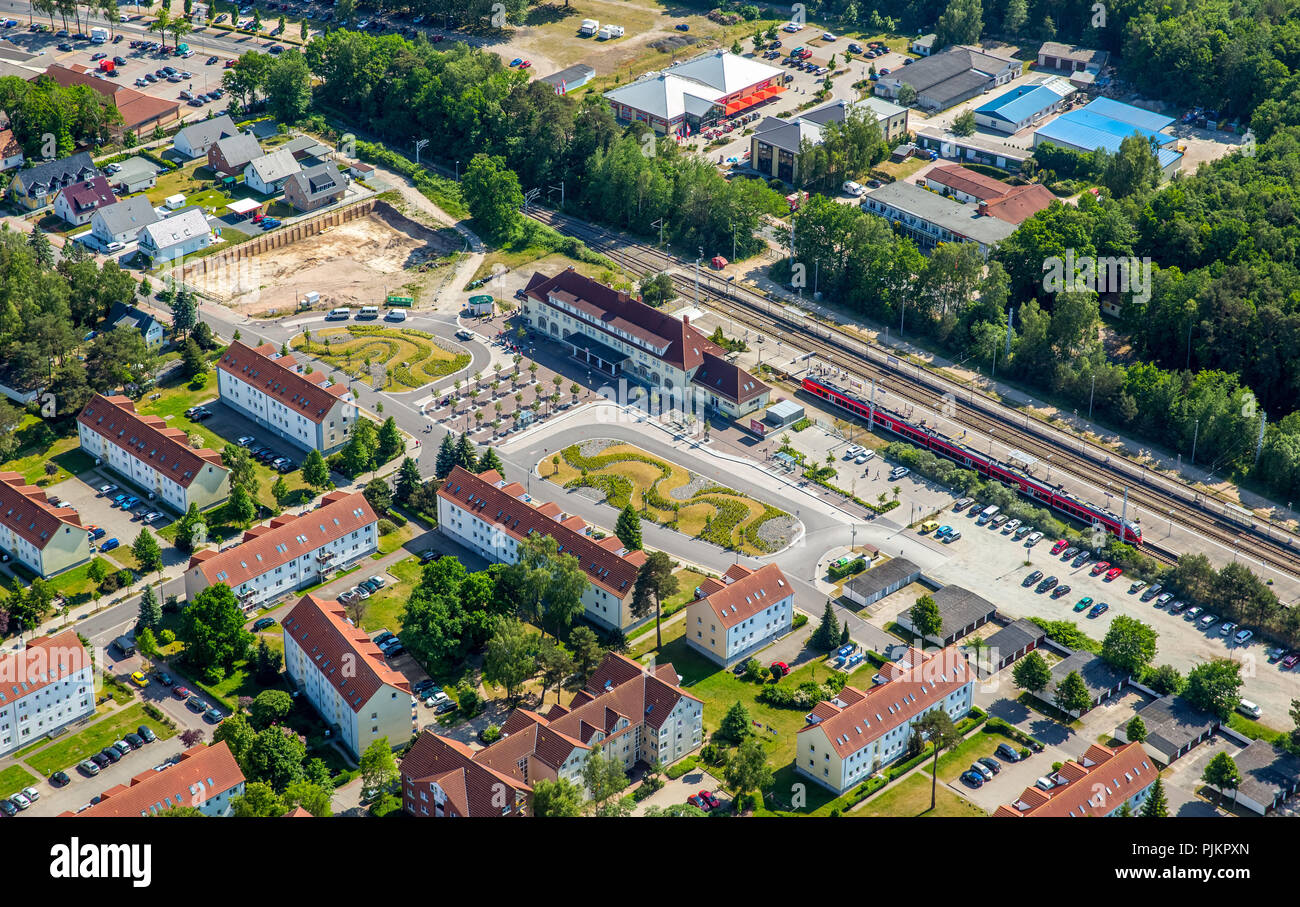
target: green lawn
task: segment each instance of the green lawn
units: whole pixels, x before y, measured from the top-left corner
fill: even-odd
[[[134,732],[141,724],[150,727],[161,740],[175,736],[175,731],[147,716],[141,703],[137,703],[77,733],[58,741],[25,760],[30,765],[46,777],[58,770],[67,769],[98,752],[127,733]]]
[[[694,599],[694,591],[705,578],[704,574],[685,568],[674,571],[678,581],[678,593],[665,599],[662,605],[663,614],[670,615],[686,605]]]
[[[21,766],[15,765],[0,771],[0,797],[6,798],[26,787],[30,786],[38,779]]]
[[[411,557],[395,563],[388,571],[399,581],[388,585],[366,601],[367,609],[361,620],[362,629],[372,634],[382,629],[397,633],[401,630],[401,615],[414,588],[420,580],[422,569],[417,557]]]
[[[1002,735],[982,730],[967,739],[955,748],[940,756],[938,764],[938,772],[941,782],[952,782],[957,780],[977,758],[992,756],[998,744],[1011,741]]]
[[[399,527],[392,532],[380,536],[378,546],[380,556],[391,554],[416,535],[418,527],[409,522],[405,526]]]
[[[19,446],[15,457],[0,465],[0,471],[20,473],[27,484],[45,487],[67,480],[77,473],[93,467],[93,461],[80,450],[75,433],[60,438],[55,436],[40,417],[27,413],[16,431]],[[46,474],[46,463],[53,463],[58,469],[52,474]]]
[[[254,699],[260,692],[269,689],[288,690],[282,679],[266,686],[257,680],[252,658],[246,661],[237,662],[221,681],[215,684],[208,684],[191,677],[194,686],[208,696],[218,701],[230,711],[236,711],[238,704],[238,698],[246,696]],[[277,627],[257,635],[265,639],[271,649],[283,655],[283,636],[281,628]],[[255,651],[257,643],[255,641],[249,655]]]
[[[928,776],[917,772],[866,801],[860,809],[844,814],[855,817],[915,817],[919,816],[948,818],[967,817],[987,817],[986,812],[940,784],[936,793],[936,808],[930,812],[930,802],[932,782]]]

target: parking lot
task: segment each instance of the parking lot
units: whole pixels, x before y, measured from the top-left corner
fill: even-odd
[[[143,526],[142,517],[149,512],[158,513],[157,517],[147,524],[155,532],[171,522],[174,516],[158,499],[150,500],[150,492],[128,482],[115,472],[102,468],[89,471],[73,478],[49,487],[46,491],[77,510],[83,524],[103,528],[106,532],[95,544],[100,544],[115,536],[123,546],[129,546]],[[128,518],[125,511],[111,505],[118,493],[138,497],[141,501],[132,508]],[[107,495],[100,495],[99,488],[110,484],[118,487]]]
[[[685,804],[688,798],[703,789],[715,793],[724,808],[731,802],[731,798],[721,791],[721,783],[704,769],[693,769],[675,780],[666,779],[663,787],[636,805],[631,815],[636,816],[644,815],[646,809],[651,806],[666,807],[678,804]]]
[[[295,468],[299,467],[308,450],[289,440],[277,436],[263,426],[258,425],[219,400],[213,400],[203,405],[213,415],[203,422],[205,426],[229,443],[236,443],[241,438],[253,438],[243,446],[254,452],[263,447],[270,447],[275,455],[289,459]]]

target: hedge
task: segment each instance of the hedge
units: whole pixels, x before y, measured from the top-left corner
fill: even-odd
[[[679,778],[697,767],[698,761],[696,756],[692,755],[670,766],[664,773],[667,778],[674,780]]]
[[[866,562],[865,558],[859,557],[858,558],[846,564],[836,566],[834,565],[828,569],[828,575],[831,580],[835,581],[847,576],[859,573],[866,569]]]

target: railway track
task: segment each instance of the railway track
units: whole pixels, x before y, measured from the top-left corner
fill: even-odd
[[[1243,509],[1200,493],[1190,487],[1018,412],[978,390],[950,382],[881,348],[814,320],[796,308],[705,272],[698,275],[700,301],[760,335],[769,334],[804,350],[822,364],[871,381],[898,400],[936,412],[953,423],[998,439],[1037,460],[1032,470],[1057,470],[1084,480],[1103,491],[1113,488],[1104,507],[1119,513],[1123,491],[1128,489],[1129,518],[1145,519],[1143,550],[1159,560],[1172,563],[1179,553],[1150,537],[1161,520],[1177,524],[1250,556],[1291,577],[1300,577],[1300,540]],[[689,267],[688,263],[657,248],[554,212],[533,208],[528,215],[582,241],[638,276]],[[672,277],[682,296],[693,298],[696,277]]]

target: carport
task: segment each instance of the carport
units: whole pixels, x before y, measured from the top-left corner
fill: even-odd
[[[256,211],[260,209],[261,203],[254,200],[245,198],[232,201],[226,206],[235,216],[235,220],[243,220]]]

